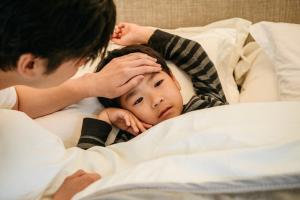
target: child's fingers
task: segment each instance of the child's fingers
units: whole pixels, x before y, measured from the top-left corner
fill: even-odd
[[[120,38],[122,35],[122,29],[117,26],[116,25],[112,36],[114,38],[118,37],[116,38]]]
[[[122,30],[121,29],[117,24],[114,29],[115,34],[116,33],[118,33]]]
[[[119,24],[115,26],[114,31],[114,32],[118,33],[122,33],[126,27],[126,24]]]
[[[131,124],[130,117],[127,115],[123,115],[123,118],[127,127],[131,126]]]
[[[131,115],[127,113],[124,113],[122,116],[122,117],[125,121],[127,128],[125,129],[134,135],[136,135],[136,129],[134,129],[135,124],[133,120]]]
[[[114,37],[112,38],[111,39],[111,40],[113,43],[120,44],[120,38]]]
[[[122,33],[118,32],[114,32],[112,35],[112,38],[121,38],[122,37]]]
[[[138,126],[141,133],[142,132],[146,131],[145,127],[143,126],[141,122],[138,122]]]
[[[125,34],[126,30],[126,25],[124,24],[119,24],[121,25],[117,25],[115,28],[115,32],[121,36],[124,34]]]
[[[135,136],[136,136],[136,134],[132,128],[133,127],[128,127],[130,128],[126,129],[126,131]]]
[[[115,29],[113,32],[113,34],[117,35],[118,34],[120,33],[120,30]]]
[[[116,35],[119,34],[119,30],[115,29],[113,33],[114,34]]]
[[[134,127],[130,126],[126,129],[126,131],[135,136],[137,136],[137,134],[133,128]]]
[[[113,39],[120,39],[116,36],[118,35],[113,34],[110,39],[113,41]]]
[[[120,29],[116,29],[116,27],[113,32],[113,35],[117,35],[116,36],[121,34],[121,30]]]
[[[146,131],[145,127],[143,125],[140,121],[141,120],[138,120],[135,116],[134,119],[135,120],[140,132],[142,132]]]
[[[149,124],[142,122],[143,126],[148,129],[152,127],[152,126],[153,125]]]
[[[136,136],[139,132],[139,130],[135,121],[133,117],[131,115],[130,117],[131,127],[132,127],[135,133]]]
[[[133,128],[135,132],[137,136],[139,132],[139,129],[135,120],[131,115],[131,119],[133,124],[132,123],[133,127]]]
[[[125,24],[127,23],[121,22],[117,25],[116,25],[119,29],[123,28],[127,25]]]

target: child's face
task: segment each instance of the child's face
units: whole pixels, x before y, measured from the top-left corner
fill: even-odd
[[[180,93],[180,86],[174,76],[170,75],[163,71],[161,72],[149,74],[144,75],[144,79],[142,81],[139,85],[120,97],[120,102],[122,107],[130,111],[138,118],[142,121],[149,124],[154,125],[160,122],[173,117],[180,115],[182,111],[183,107],[183,101],[182,97]]]

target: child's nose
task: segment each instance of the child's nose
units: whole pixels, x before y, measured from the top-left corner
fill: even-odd
[[[160,98],[156,98],[153,103],[152,107],[155,108],[161,103],[165,100],[164,99],[163,97],[158,97]]]

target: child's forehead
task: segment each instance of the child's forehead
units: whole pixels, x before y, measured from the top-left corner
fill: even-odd
[[[155,72],[143,74],[144,78],[143,81],[146,80],[146,81],[160,75],[165,75],[169,76],[169,74],[168,74],[164,71],[160,70],[162,71],[156,72]]]
[[[144,78],[141,82],[141,83],[137,85],[130,90],[121,96],[126,96],[131,93],[137,90],[138,90],[138,88],[143,84],[147,84],[152,82],[150,81],[157,77],[164,76],[170,76],[170,75],[163,71],[159,71],[161,72],[155,72],[151,73],[143,74]]]
[[[161,72],[155,72],[144,74],[143,73],[144,79],[143,78],[142,83],[145,83],[152,82],[150,81],[157,77],[163,77],[161,76],[165,77],[168,76],[166,77],[170,77],[170,75],[163,71],[159,71]],[[135,86],[137,87],[140,85]]]

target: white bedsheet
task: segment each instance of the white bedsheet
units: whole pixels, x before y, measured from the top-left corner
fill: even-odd
[[[90,171],[95,171],[101,174],[103,178],[77,195],[74,199],[79,199],[98,190],[112,186],[131,183],[172,182],[195,182],[220,181],[244,178],[300,172],[300,102],[290,103],[278,102],[274,103],[246,104],[219,107],[193,112],[162,123],[140,136],[129,142],[110,146],[106,148],[94,147],[87,151],[81,151],[75,148],[67,150],[73,153],[74,159],[66,165],[52,185],[52,190],[57,187],[67,174],[76,169],[81,168]]]
[[[274,103],[263,103],[231,105],[196,111],[178,117],[164,122],[154,127],[144,134],[128,142],[110,146],[106,148],[100,147],[95,147],[85,151],[75,147],[66,149],[58,136],[52,134],[25,115],[17,111],[0,110],[0,126],[1,130],[0,147],[1,160],[0,171],[0,199],[36,199],[42,196],[45,200],[54,193],[66,177],[80,168],[90,172],[99,172],[103,178],[93,184],[73,198],[79,199],[96,191],[112,186],[131,183],[176,182],[195,182],[220,181],[261,176],[294,173],[300,173],[300,102],[276,102]]]

